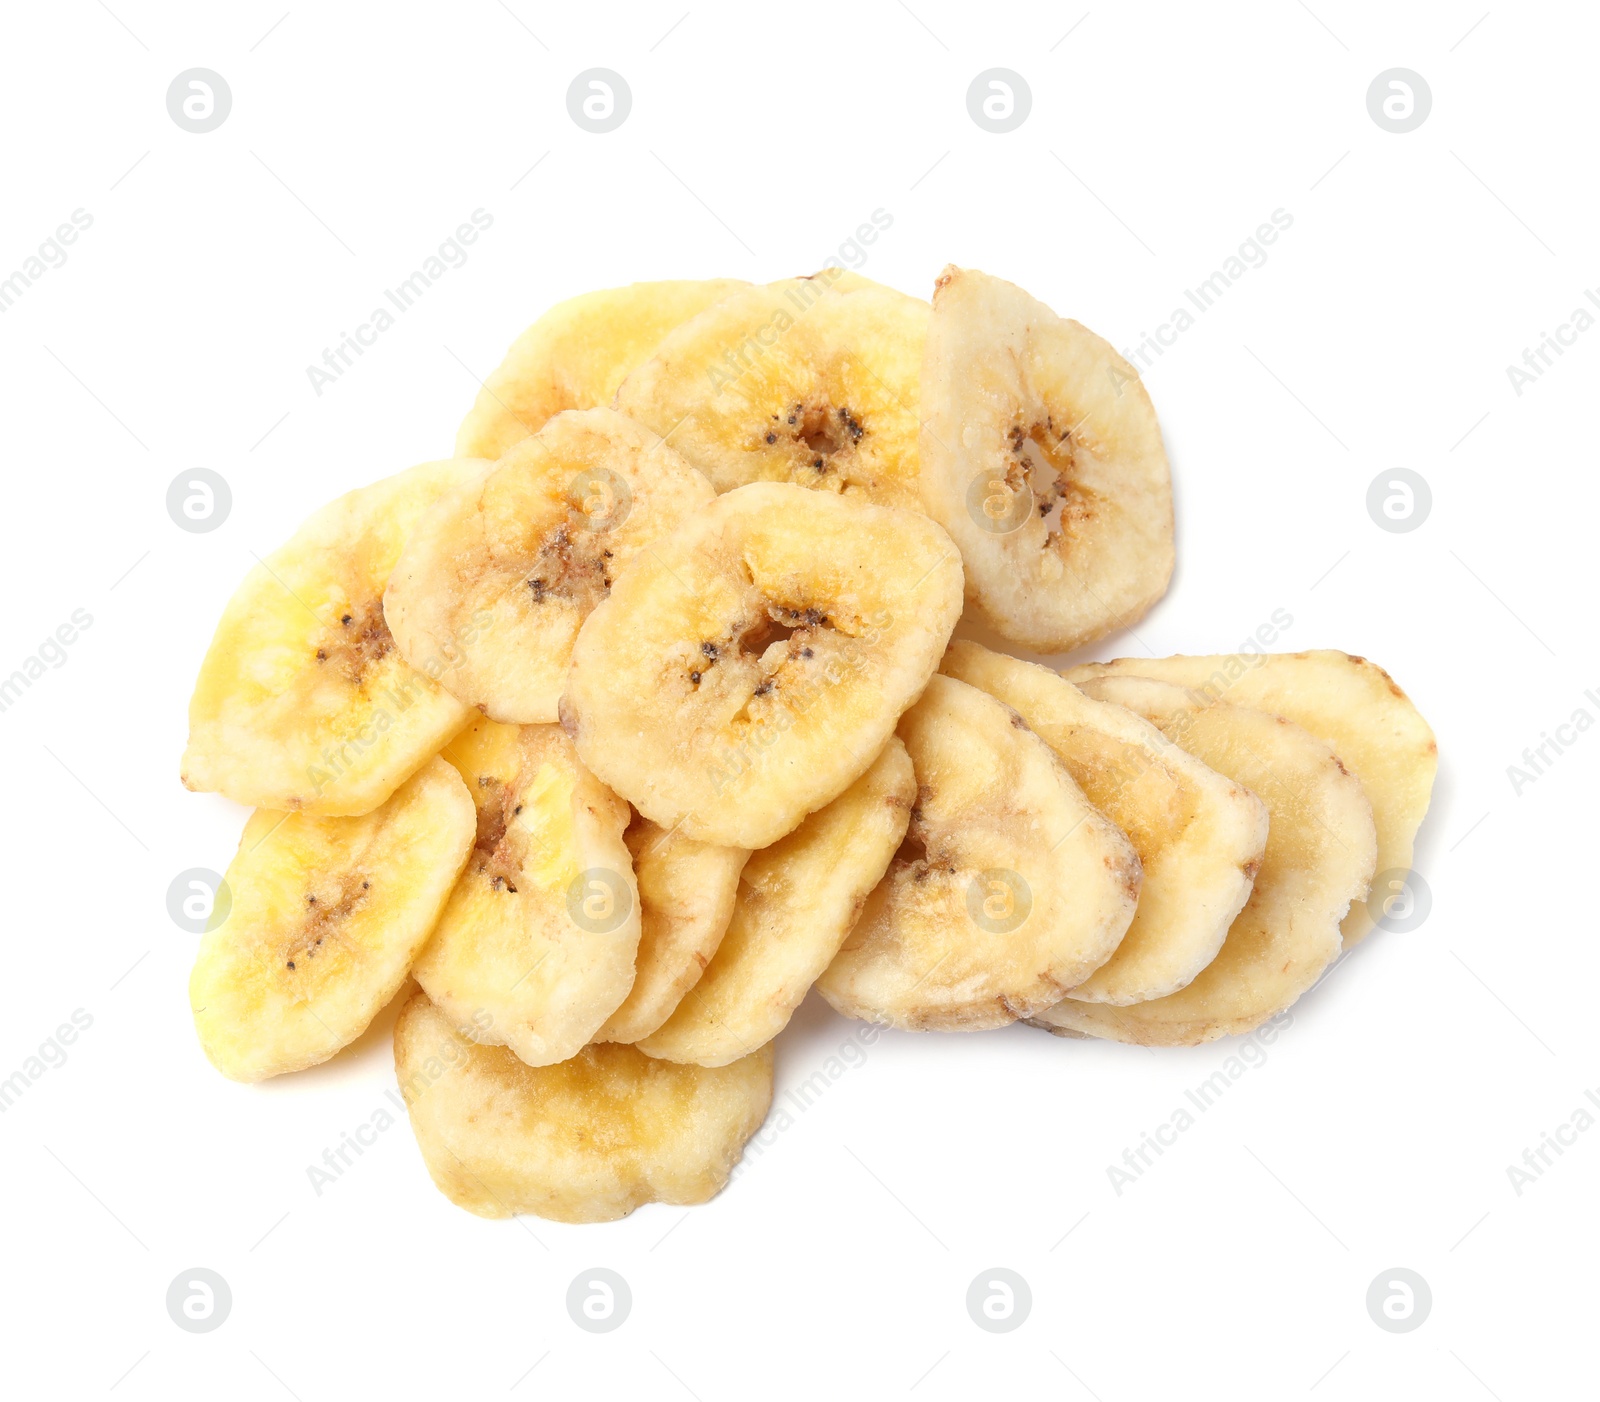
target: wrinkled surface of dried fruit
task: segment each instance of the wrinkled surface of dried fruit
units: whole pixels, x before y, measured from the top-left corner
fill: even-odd
[[[757,849],[769,845],[849,786],[871,764],[935,669],[961,608],[960,561],[947,535],[924,516],[778,483],[756,483],[725,494],[635,560],[579,631],[561,717],[588,768],[654,822],[709,843]]]
[[[1222,699],[1284,715],[1330,745],[1360,782],[1372,806],[1378,840],[1378,872],[1410,871],[1415,837],[1428,808],[1439,756],[1433,732],[1409,698],[1383,669],[1365,659],[1333,650],[1315,650],[1290,654],[1183,656],[1160,659],[1125,659],[1076,667],[1066,675],[1075,682],[1099,676],[1142,675],[1191,689],[1192,696],[1203,701]],[[1342,925],[1345,948],[1352,946],[1372,930],[1373,918],[1366,902],[1356,902]]]
[[[525,1212],[569,1223],[613,1221],[651,1200],[681,1205],[705,1202],[721,1190],[749,1137],[760,1127],[772,1100],[772,1055],[766,1050],[717,1070],[656,1061],[626,1044],[592,1044],[559,1064],[531,1068],[503,1047],[485,1046],[460,1033],[451,1019],[418,993],[401,1012],[394,1035],[396,1073],[419,1147],[433,1181],[452,1202],[482,1217],[501,1218]]]
[[[1056,755],[1009,706],[962,682],[937,675],[897,730],[912,760],[919,789],[906,840],[817,988],[843,1014],[913,1030],[981,1030],[1043,1012],[1110,958],[1133,917],[1141,876],[1138,858],[1125,836],[1092,807]]]
[[[358,1037],[399,990],[430,933],[471,848],[474,825],[472,803],[456,771],[437,757],[427,763],[376,810],[361,817],[328,819],[258,810],[249,821],[225,877],[227,908],[203,937],[190,982],[191,1004],[200,1041],[213,1065],[234,1080],[253,1081],[319,1064]]]
[[[623,835],[631,815],[623,803],[584,768],[558,725],[512,727],[480,718],[443,752],[464,779],[476,805],[477,827],[474,850],[414,971],[418,983],[446,1014],[486,1044],[505,1044],[531,1066],[563,1061],[583,1047],[629,995],[641,926],[637,888]]]
[[[968,597],[980,616],[1007,640],[1039,652],[1065,652],[1138,620],[1167,589],[1174,564],[1174,529],[1169,467],[1154,409],[1138,374],[1107,342],[1074,321],[1063,320],[1018,287],[976,271],[948,268],[936,286],[922,374],[921,485],[926,508],[955,538],[965,562]]]
[[[610,406],[623,379],[653,353],[670,330],[747,284],[734,278],[713,280],[647,282],[581,294],[555,306],[538,319],[510,347],[501,365],[488,377],[457,434],[456,455],[494,459],[563,410]]]
[[[513,723],[554,722],[577,629],[638,552],[714,498],[710,483],[648,430],[608,409],[562,412],[500,459],[434,504],[420,519],[389,578],[384,613],[402,654],[416,666],[435,656],[451,660],[441,679],[455,697],[497,720]]]
[[[1360,785],[1325,744],[1286,718],[1228,703],[1196,708],[1181,687],[1130,676],[1085,681],[1086,693],[1137,712],[1212,768],[1249,787],[1268,807],[1270,825],[1266,850],[1248,902],[1233,923],[1217,957],[1178,993],[1125,1007],[1064,1001],[1038,1018],[1039,1025],[1145,1045],[1196,1045],[1222,1036],[1248,1032],[1292,1004],[1314,984],[1342,949],[1339,924],[1351,902],[1365,897],[1377,851],[1372,812]]]
[[[616,406],[661,434],[724,491],[755,481],[778,481],[862,498],[919,511],[918,474],[919,375],[929,305],[838,269],[817,275],[739,290],[675,330],[620,387]]]
[[[917,787],[910,759],[901,740],[892,736],[874,765],[847,790],[774,845],[752,856],[741,879],[731,925],[710,965],[660,1029],[639,1044],[649,1055],[712,1066],[724,1065],[767,1043],[783,1029],[811,986],[831,962],[904,837]]]
[[[468,710],[438,683],[450,669],[447,657],[427,657],[415,668],[396,649],[382,611],[385,583],[416,522],[433,501],[482,467],[478,462],[456,460],[426,464],[347,494],[314,513],[288,542],[254,567],[228,603],[202,665],[189,708],[189,738],[182,765],[183,783],[193,790],[217,792],[246,805],[327,816],[356,816],[375,808],[465,723]]]

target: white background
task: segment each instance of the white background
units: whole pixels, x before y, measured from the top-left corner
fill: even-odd
[[[190,5],[66,0],[7,11],[5,276],[80,207],[93,227],[0,318],[7,498],[0,674],[82,607],[94,623],[0,721],[6,789],[8,1011],[0,1025],[0,1078],[81,1007],[93,1027],[0,1118],[7,1223],[2,1370],[17,1396],[330,1399],[382,1394],[796,1396],[827,1388],[941,1399],[1008,1389],[1069,1398],[1548,1397],[1590,1388],[1598,1133],[1585,1134],[1519,1197],[1505,1171],[1600,1085],[1592,879],[1598,736],[1591,732],[1518,797],[1505,769],[1600,684],[1592,624],[1597,329],[1518,397],[1505,370],[1597,286],[1595,17],[1580,6],[1355,3],[964,5],[938,0],[808,4],[318,6]],[[1289,1032],[1120,1197],[1106,1172],[1231,1053],[1066,1042],[1023,1027],[977,1036],[885,1035],[708,1207],[648,1207],[614,1226],[479,1222],[434,1191],[403,1121],[318,1198],[305,1168],[385,1102],[391,1014],[334,1064],[252,1089],[223,1081],[197,1048],[184,988],[196,940],[169,921],[164,892],[181,869],[227,866],[244,811],[178,785],[187,696],[214,622],[234,585],[314,507],[346,489],[447,452],[476,387],[517,332],[552,302],[586,289],[657,277],[775,277],[813,270],[879,208],[893,217],[863,271],[923,297],[948,260],[1001,274],[1128,347],[1279,208],[1293,227],[1147,374],[1175,465],[1180,563],[1171,593],[1142,624],[1093,654],[1228,651],[1280,607],[1294,616],[1284,647],[1340,646],[1389,667],[1438,732],[1442,768],[1416,858],[1435,899],[1420,930],[1376,936],[1298,1007]],[[493,228],[320,398],[304,371],[479,207]],[[779,1044],[779,1102],[857,1030],[812,1000]],[[634,1311],[614,1334],[581,1333],[563,1307],[568,1282],[593,1265],[625,1275]],[[165,514],[167,483],[204,465],[232,484],[232,516],[213,534],[184,534]],[[980,1332],[963,1305],[969,1280],[1000,1265],[1031,1283],[1032,1317],[1011,1334]],[[224,1327],[192,1336],[167,1318],[167,1283],[193,1265],[220,1271],[234,1294]],[[564,105],[572,76],[597,65],[625,75],[634,110],[609,136],[579,131]],[[1395,1265],[1422,1273],[1435,1303],[1421,1330],[1394,1336],[1368,1319],[1367,1284]],[[1034,93],[1029,121],[999,137],[968,118],[967,84],[995,65],[1023,73]],[[167,84],[194,65],[220,71],[234,94],[226,124],[195,136],[168,119]],[[1366,513],[1367,484],[1395,466],[1422,473],[1435,501],[1420,530],[1387,534]],[[1367,115],[1368,83],[1396,65],[1424,75],[1434,107],[1420,130],[1394,136]]]

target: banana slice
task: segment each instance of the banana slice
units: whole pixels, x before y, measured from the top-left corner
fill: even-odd
[[[473,804],[455,770],[435,757],[373,812],[354,818],[323,818],[258,810],[248,822],[225,878],[232,902],[224,921],[205,934],[191,975],[190,996],[198,1037],[212,1065],[233,1080],[252,1082],[319,1064],[356,1039],[402,986],[471,850],[474,826]]]
[[[623,834],[630,817],[627,807],[585,770],[558,725],[512,727],[480,718],[443,752],[466,782],[478,810],[475,849],[412,973],[431,999],[481,1043],[507,1045],[530,1066],[566,1061],[588,1042],[630,993],[640,932],[638,892]]]
[[[357,816],[373,810],[465,723],[468,710],[439,684],[452,666],[449,655],[420,657],[415,667],[397,651],[383,614],[383,590],[407,537],[428,505],[482,468],[479,462],[456,460],[422,465],[341,497],[312,515],[291,539],[251,572],[228,603],[201,668],[189,708],[190,733],[182,764],[182,781],[191,790],[219,792],[242,804],[326,816]]]
[[[592,292],[567,300],[550,309],[514,342],[501,365],[488,377],[457,434],[456,456],[495,459],[562,410],[609,406],[625,376],[654,353],[663,338],[675,327],[748,284],[735,278],[710,280],[650,282]]]
[[[842,948],[817,985],[823,997],[844,1015],[913,1030],[981,1030],[1044,1012],[1107,961],[1133,918],[1141,881],[1139,858],[1125,836],[1092,807],[1055,754],[1011,707],[960,681],[935,675],[919,703],[903,716],[898,732],[913,762],[919,791],[905,841]]]
[[[868,768],[937,665],[961,608],[961,568],[957,552],[943,531],[922,515],[776,483],[755,483],[723,495],[637,559],[585,622],[576,643],[560,715],[587,768],[654,822],[705,842],[754,849],[770,845],[840,793]]]
[[[384,613],[402,654],[416,666],[432,656],[451,655],[456,661],[443,680],[455,697],[501,722],[554,722],[574,639],[583,620],[610,588],[612,580],[644,546],[714,498],[710,483],[648,430],[607,408],[560,413],[484,471],[434,505],[419,521],[388,581]]]
[[[1143,675],[1190,689],[1191,700],[1203,703],[1219,698],[1283,715],[1327,743],[1360,782],[1372,807],[1378,840],[1377,869],[1380,873],[1410,871],[1415,836],[1427,811],[1438,762],[1437,744],[1431,728],[1387,672],[1364,658],[1330,649],[1289,654],[1175,657],[1160,659],[1125,659],[1076,667],[1065,674],[1074,683],[1101,676]],[[1373,922],[1367,902],[1353,903],[1342,924],[1344,947],[1350,948],[1370,932]]]
[[[1178,993],[1125,1007],[1065,1000],[1036,1019],[1037,1025],[1143,1045],[1192,1045],[1251,1030],[1289,1006],[1315,983],[1341,949],[1339,924],[1351,902],[1364,898],[1374,869],[1377,848],[1371,808],[1359,784],[1325,743],[1284,717],[1227,703],[1197,708],[1181,688],[1131,675],[1085,681],[1082,689],[1092,697],[1132,709],[1210,767],[1253,790],[1265,802],[1271,821],[1265,852],[1248,902],[1234,921],[1216,958]]]
[[[1053,671],[961,641],[952,643],[940,671],[983,690],[1012,706],[1057,754],[1091,802],[1128,836],[1143,863],[1144,881],[1134,919],[1112,957],[1067,996],[1080,1001],[1124,1005],[1164,996],[1186,985],[1215,957],[1232,923],[1249,896],[1267,841],[1268,815],[1261,801],[1244,787],[1210,769],[1165,738],[1153,725],[1122,707],[1089,698]]]
[[[640,898],[642,931],[633,986],[626,1000],[596,1034],[595,1040],[634,1043],[656,1031],[701,977],[724,939],[733,915],[740,876],[750,856],[749,850],[700,843],[676,831],[666,831],[644,818],[636,816],[624,836],[632,857]]]
[[[861,497],[877,503],[922,510],[917,485],[919,374],[928,316],[927,304],[861,278],[826,272],[738,291],[675,330],[620,386],[615,407],[657,431],[709,477],[719,492],[756,481],[780,481]]]
[[[922,371],[921,485],[927,511],[955,538],[965,561],[968,597],[977,611],[1003,638],[1039,652],[1065,652],[1138,620],[1166,590],[1174,565],[1174,530],[1169,468],[1154,410],[1138,374],[1109,344],[1076,322],[1063,320],[1018,287],[982,273],[950,267],[937,282]]]
[[[904,837],[918,789],[911,761],[900,739],[892,737],[872,767],[838,798],[806,819],[793,833],[753,856],[746,867],[730,927],[709,967],[661,1028],[637,1044],[650,1056],[721,1067],[761,1047],[782,1031],[814,982],[835,956]]]
[[[745,1143],[764,1121],[772,1100],[773,1064],[769,1049],[717,1070],[654,1061],[629,1045],[603,1044],[586,1047],[559,1064],[531,1068],[503,1047],[484,1047],[459,1032],[447,1015],[419,993],[406,1004],[395,1025],[395,1070],[423,1159],[437,1187],[455,1204],[481,1217],[502,1218],[525,1212],[567,1223],[613,1222],[652,1200],[684,1206],[706,1202],[724,1187]]]

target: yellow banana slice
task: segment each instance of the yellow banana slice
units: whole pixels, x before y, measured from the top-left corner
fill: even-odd
[[[1125,659],[1073,668],[1066,676],[1076,682],[1099,676],[1141,675],[1189,688],[1194,701],[1221,699],[1283,715],[1328,744],[1360,782],[1372,807],[1378,840],[1377,872],[1406,874],[1411,868],[1415,836],[1428,808],[1438,761],[1437,745],[1431,728],[1386,671],[1365,659],[1330,649],[1288,654],[1174,657],[1162,659]],[[1371,931],[1373,919],[1367,902],[1355,902],[1341,925],[1346,949]]]
[[[1085,681],[1086,694],[1135,711],[1212,768],[1249,787],[1265,802],[1271,820],[1266,849],[1248,902],[1233,923],[1217,957],[1178,993],[1124,1007],[1065,1000],[1035,1019],[1040,1026],[1144,1045],[1196,1045],[1223,1036],[1248,1032],[1292,1004],[1315,983],[1341,949],[1339,924],[1351,902],[1365,898],[1377,851],[1371,808],[1359,784],[1325,743],[1284,717],[1227,703],[1196,708],[1183,689],[1143,678],[1120,676]]]
[[[590,615],[577,638],[560,716],[586,766],[654,822],[705,842],[756,850],[771,844],[845,789],[871,764],[936,667],[962,604],[958,553],[943,531],[922,515],[777,483],[756,483],[725,494],[639,557]]]
[[[559,1064],[531,1068],[503,1047],[484,1047],[459,1032],[449,1017],[419,992],[407,1003],[395,1025],[395,1070],[419,1148],[434,1183],[452,1202],[481,1217],[502,1218],[525,1212],[567,1223],[613,1222],[652,1200],[683,1206],[706,1202],[724,1187],[745,1143],[764,1121],[772,1099],[773,1073],[770,1049],[715,1071],[654,1060],[628,1045],[589,1045]]]
[[[1044,1012],[1112,955],[1134,915],[1141,879],[1139,860],[1125,836],[1091,806],[1058,758],[1011,707],[960,681],[936,675],[897,731],[914,765],[919,792],[905,841],[834,961],[816,984],[823,997],[844,1015],[913,1030],[981,1030]]]
[[[912,763],[901,740],[892,737],[871,768],[835,800],[808,817],[794,832],[752,857],[745,868],[731,924],[710,965],[662,1026],[637,1044],[652,1057],[722,1067],[772,1040],[782,1029],[837,952],[904,837],[917,789]]]
[[[615,406],[658,432],[724,491],[755,481],[783,481],[920,511],[917,483],[919,372],[928,317],[927,304],[861,278],[827,272],[737,291],[676,329],[621,385]]]
[[[648,430],[607,408],[561,413],[424,513],[389,578],[384,613],[403,656],[417,664],[455,648],[458,654],[443,680],[454,696],[496,720],[515,723],[554,722],[575,635],[584,619],[639,550],[715,497],[710,483]]]
[[[488,377],[457,434],[456,456],[495,459],[562,410],[609,406],[626,374],[649,357],[669,331],[748,283],[735,279],[712,280],[650,282],[586,293],[556,305],[531,326],[511,345],[502,364]]]
[[[559,726],[512,727],[480,718],[443,752],[463,777],[478,809],[475,849],[412,973],[425,992],[459,1025],[485,1044],[505,1044],[531,1066],[564,1061],[589,1042],[630,992],[640,932],[638,892],[623,835],[630,817],[627,807],[583,768]]]
[[[722,942],[733,915],[740,875],[750,855],[749,850],[701,843],[636,816],[625,834],[637,879],[641,910],[641,935],[633,986],[626,1000],[597,1033],[595,1040],[635,1043],[656,1031],[700,978]]]
[[[311,516],[287,543],[250,571],[224,612],[199,673],[189,710],[189,738],[182,765],[182,780],[191,790],[220,792],[241,804],[327,816],[357,816],[377,807],[466,721],[468,710],[438,683],[452,668],[452,654],[418,656],[416,667],[400,656],[383,616],[382,598],[387,579],[416,521],[434,500],[482,468],[479,462],[457,460],[421,465],[339,498]]]
[[[1136,371],[1106,342],[1074,321],[1063,320],[1018,287],[982,273],[951,267],[937,281],[922,373],[921,485],[927,511],[955,538],[965,562],[968,597],[979,615],[1005,639],[1039,652],[1065,652],[1138,620],[1166,590],[1174,565],[1174,530],[1169,467],[1154,410]]]
[[[249,820],[225,879],[232,902],[223,921],[204,935],[190,979],[191,1005],[201,1045],[216,1068],[233,1080],[252,1082],[319,1064],[356,1039],[403,985],[471,850],[475,818],[470,797],[455,770],[438,758],[429,761],[375,811],[356,818],[323,818],[258,810]]]
[[[1215,772],[1165,738],[1159,730],[1127,709],[1088,697],[1053,671],[961,641],[950,644],[941,671],[983,690],[1012,706],[1057,754],[1091,802],[1129,837],[1143,864],[1144,881],[1134,919],[1112,957],[1067,996],[1081,1001],[1124,1005],[1164,996],[1186,985],[1216,956],[1231,924],[1247,900],[1266,845],[1269,819],[1264,804],[1246,788]]]

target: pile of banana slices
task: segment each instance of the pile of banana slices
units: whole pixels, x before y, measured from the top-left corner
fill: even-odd
[[[225,1076],[253,1082],[329,1060],[396,998],[395,1067],[427,1169],[448,1198],[478,1215],[612,1221],[645,1202],[702,1203],[721,1188],[772,1102],[772,1044],[812,987],[842,1015],[907,1030],[974,1031],[1024,1021],[1054,1032],[1159,1047],[1247,1032],[1287,1007],[1374,924],[1373,877],[1407,871],[1438,761],[1431,730],[1385,671],[1339,651],[1124,660],[1053,671],[970,638],[1060,655],[1136,621],[1166,590],[1174,563],[1170,474],[1155,413],[1135,370],[1102,339],[998,278],[951,267],[927,304],[838,269],[762,287],[727,281],[639,284],[557,305],[517,340],[460,428],[454,458],[412,468],[331,502],[246,578],[223,613],[191,700],[183,783],[254,806],[191,976],[192,1008],[204,1053]]]

